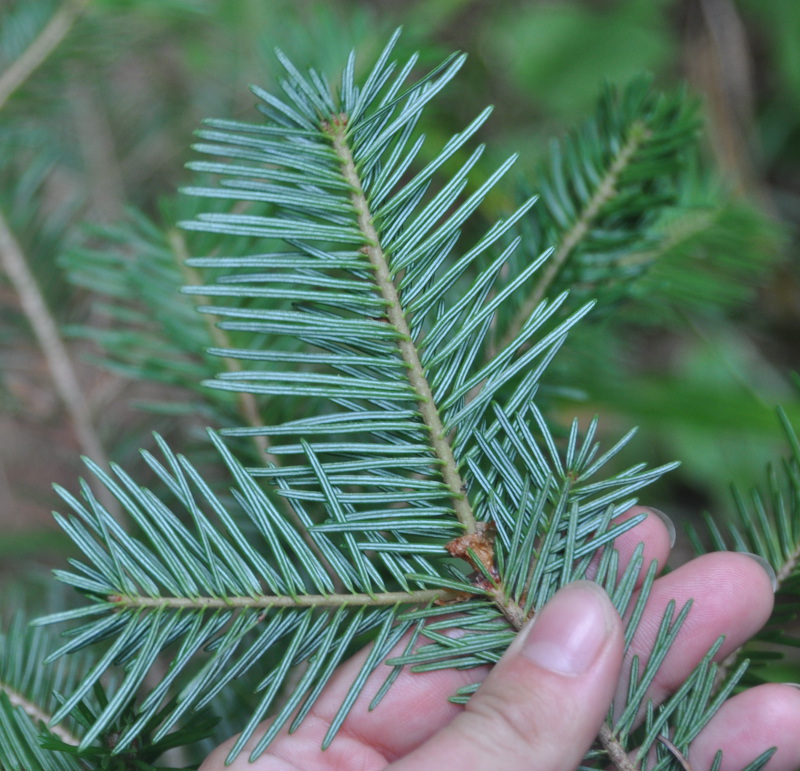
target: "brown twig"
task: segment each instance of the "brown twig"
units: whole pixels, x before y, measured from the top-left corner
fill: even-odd
[[[614,735],[613,731],[607,723],[603,723],[598,734],[598,740],[607,753],[614,767],[620,771],[638,771],[636,764],[630,758],[624,748]]]
[[[107,455],[94,427],[91,412],[69,354],[60,336],[58,327],[48,308],[37,283],[28,266],[24,253],[10,229],[4,216],[0,211],[0,263],[16,292],[23,310],[33,330],[51,373],[55,389],[67,410],[78,442],[83,452],[105,468],[109,466]],[[119,515],[119,504],[103,486],[97,491],[101,503],[114,515]]]
[[[693,769],[687,758],[681,752],[674,743],[665,737],[659,735],[657,739],[664,744],[677,761],[685,771],[693,771]]]
[[[80,745],[80,740],[69,731],[61,726],[55,726],[49,725],[52,716],[47,714],[31,701],[5,684],[0,682],[0,691],[5,693],[13,707],[20,707],[33,721],[37,723],[41,722],[47,726],[47,730],[67,744],[74,746]]]
[[[91,0],[68,0],[52,17],[48,23],[26,49],[0,77],[0,110],[10,97],[48,57],[62,41]]]
[[[111,595],[106,599],[120,608],[202,610],[239,609],[306,608],[329,607],[336,608],[348,605],[363,606],[390,606],[401,604],[425,605],[449,597],[449,590],[433,589],[425,590],[370,593],[334,593],[323,595],[272,596],[268,595],[221,597],[156,597],[133,595]]]

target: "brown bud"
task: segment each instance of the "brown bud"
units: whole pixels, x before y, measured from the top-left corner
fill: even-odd
[[[447,543],[445,547],[452,556],[466,560],[477,571],[481,574],[488,573],[492,578],[499,579],[499,574],[494,564],[493,548],[496,531],[495,522],[477,522],[475,532],[461,536]]]

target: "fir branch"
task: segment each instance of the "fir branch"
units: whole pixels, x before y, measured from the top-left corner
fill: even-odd
[[[541,197],[529,216],[520,221],[523,248],[510,260],[505,279],[512,278],[546,247],[556,246],[553,257],[528,295],[508,302],[499,310],[493,333],[492,351],[511,339],[537,301],[551,293],[570,292],[563,310],[571,311],[589,299],[596,304],[596,313],[606,313],[622,300],[644,291],[645,286],[655,292],[661,287],[649,275],[660,265],[656,260],[678,262],[672,249],[665,258],[659,248],[669,237],[660,224],[674,214],[674,207],[690,184],[685,164],[696,138],[696,110],[684,94],[662,94],[652,91],[649,81],[640,77],[621,90],[606,87],[594,114],[560,141],[553,141],[549,162],[541,167],[534,183]],[[691,254],[683,270],[672,264],[665,276],[677,275],[682,283],[692,283],[682,276],[695,273],[696,254]]]
[[[800,564],[800,542],[793,551],[789,553],[781,564],[777,566],[776,575],[776,592],[780,591],[788,580],[797,574],[798,568]]]
[[[596,475],[629,438],[600,455],[592,422],[581,447],[575,421],[565,457],[534,397],[542,374],[570,330],[591,306],[557,317],[567,294],[541,301],[497,356],[484,356],[495,314],[525,290],[548,256],[543,254],[498,286],[521,240],[505,238],[532,206],[531,199],[464,249],[460,229],[515,161],[511,157],[463,199],[481,147],[437,188],[433,178],[476,132],[489,113],[485,111],[416,172],[409,171],[423,141],[415,132],[422,110],[454,75],[464,58],[452,57],[416,84],[405,85],[416,60],[397,68],[389,59],[395,35],[362,85],[355,85],[353,59],[344,71],[339,98],[313,70],[306,79],[283,55],[285,101],[258,89],[267,124],[208,121],[197,149],[223,160],[192,165],[215,176],[216,187],[189,187],[187,194],[224,202],[224,210],[201,213],[184,228],[230,237],[246,236],[255,254],[188,258],[188,268],[214,270],[212,283],[186,286],[219,331],[233,334],[212,349],[226,369],[205,384],[228,392],[280,397],[278,424],[225,429],[227,435],[272,437],[270,451],[285,464],[248,469],[213,431],[208,434],[233,480],[229,497],[219,498],[193,466],[158,439],[165,460],[143,456],[158,479],[159,492],[140,485],[121,468],[89,467],[133,519],[142,536],[135,539],[118,526],[84,485],[81,498],[59,490],[74,516],[57,518],[86,556],[58,577],[88,596],[95,604],[44,620],[79,622],[56,656],[111,638],[95,668],[55,715],[63,718],[115,662],[126,668],[114,695],[82,741],[89,744],[131,704],[162,649],[179,645],[167,674],[140,704],[141,715],[120,739],[114,752],[123,752],[146,721],[157,721],[156,741],[190,710],[202,707],[271,651],[269,673],[257,688],[258,700],[229,759],[245,746],[298,666],[308,666],[250,756],[255,759],[290,719],[292,731],[304,719],[353,640],[370,632],[376,643],[323,741],[329,744],[367,678],[381,662],[424,671],[497,662],[523,625],[561,586],[584,577],[600,550],[602,579],[621,615],[634,602],[633,626],[641,619],[647,586],[632,600],[642,561],[632,560],[619,581],[610,543],[640,520],[615,521],[635,492],[667,471],[638,465],[602,480]],[[635,695],[643,697],[680,624],[667,621]],[[412,625],[429,642],[387,662],[390,652]],[[294,516],[279,511],[260,483],[266,478]],[[231,201],[264,203],[265,216],[229,206]],[[174,688],[178,699],[162,714],[157,710]],[[595,213],[583,211],[582,227],[589,232]],[[630,720],[642,705],[631,703],[624,710]],[[477,260],[497,248],[485,267]],[[320,398],[309,414],[307,396]]]
[[[47,726],[49,731],[64,742],[77,747],[81,740],[61,725],[50,725],[52,718],[52,714],[46,712],[38,705],[14,690],[6,683],[0,682],[0,691],[7,696],[12,707],[19,707],[37,724],[41,723]]]
[[[80,743],[79,724],[73,721],[68,725],[53,725],[53,719],[58,707],[58,694],[69,691],[80,681],[86,670],[86,659],[81,656],[59,662],[51,666],[45,665],[42,660],[55,648],[56,636],[47,630],[32,628],[28,614],[29,600],[12,591],[6,606],[14,609],[12,619],[6,628],[0,629],[0,767],[9,771],[20,769],[41,769],[45,771],[72,771],[79,766],[58,753],[52,758],[41,742],[53,740],[73,748]]]
[[[627,751],[617,738],[608,723],[604,722],[599,729],[598,740],[602,747],[607,752],[609,761],[620,771],[639,771],[638,767],[630,758]]]
[[[448,487],[456,516],[469,533],[475,532],[476,521],[469,502],[464,493],[464,483],[461,477],[429,384],[406,319],[397,289],[392,281],[387,258],[381,246],[381,241],[366,199],[351,151],[346,140],[347,119],[345,115],[330,122],[327,130],[331,136],[336,154],[342,165],[343,175],[352,189],[352,202],[358,217],[359,226],[367,244],[366,249],[370,262],[375,267],[375,280],[386,303],[386,313],[390,322],[399,332],[398,344],[402,357],[408,368],[408,379],[416,391],[420,413],[430,435],[433,448],[441,463],[441,473]]]
[[[137,595],[111,595],[106,599],[114,606],[120,608],[199,610],[297,608],[337,608],[349,606],[392,606],[400,604],[427,604],[435,602],[446,602],[455,598],[446,590],[416,590],[407,592],[346,593],[342,594],[333,593],[322,595],[300,594],[293,596],[278,596],[264,595],[239,597],[235,596],[213,597],[153,597]]]
[[[517,312],[498,347],[502,349],[510,343],[538,305],[548,293],[566,262],[593,225],[604,206],[613,198],[617,191],[617,182],[639,150],[651,138],[652,133],[642,121],[632,124],[626,141],[619,149],[602,178],[598,182],[593,195],[585,202],[584,206],[571,226],[563,235],[541,278],[537,281],[534,290]]]
[[[515,631],[519,632],[527,621],[533,618],[536,612],[535,607],[528,611],[517,603],[507,598],[503,585],[498,585],[493,591],[488,592],[488,596],[500,610],[510,625]]]
[[[795,617],[800,590],[796,582],[800,560],[800,441],[785,411],[779,407],[776,411],[791,451],[780,463],[781,476],[772,465],[767,470],[767,481],[763,488],[754,488],[747,497],[734,485],[732,489],[736,510],[725,529],[719,529],[708,514],[704,518],[712,548],[722,551],[733,549],[758,557],[773,574],[773,590],[776,595],[775,606],[769,623],[744,645],[731,652],[719,665],[714,684],[716,689],[728,682],[732,671],[736,670],[764,643],[771,647],[798,646],[797,638],[786,632],[785,625]],[[745,682],[752,685],[765,681],[760,671],[764,664],[760,657],[754,656]],[[689,526],[689,536],[697,553],[705,553],[708,549],[696,529]]]

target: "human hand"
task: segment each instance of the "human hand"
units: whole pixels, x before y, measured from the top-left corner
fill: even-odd
[[[626,689],[623,660],[623,624],[607,596],[596,584],[578,582],[561,589],[523,630],[492,670],[448,670],[416,674],[404,670],[376,710],[366,709],[386,673],[374,673],[328,750],[320,750],[322,739],[363,659],[363,652],[341,667],[295,734],[281,733],[255,763],[249,764],[247,746],[230,767],[223,762],[234,740],[225,743],[206,760],[199,771],[315,771],[391,769],[395,771],[424,771],[428,769],[574,771],[597,735],[612,699]],[[772,579],[758,561],[746,555],[728,552],[704,555],[655,581],[644,616],[626,656],[646,659],[669,600],[675,599],[679,607],[692,597],[695,603],[647,696],[657,704],[677,689],[721,634],[727,637],[716,658],[722,660],[763,626],[772,609]],[[794,771],[800,767],[800,690],[794,686],[771,684],[750,689],[728,700],[691,745],[690,761],[693,771],[706,771],[719,748],[724,749],[722,771],[739,771],[768,747],[779,746],[766,768],[770,771]],[[615,541],[624,567],[639,542],[645,543],[646,564],[655,559],[663,566],[669,556],[671,533],[660,516],[652,515]],[[455,690],[482,677],[486,679],[465,708],[446,701]],[[623,517],[649,511],[636,507]]]

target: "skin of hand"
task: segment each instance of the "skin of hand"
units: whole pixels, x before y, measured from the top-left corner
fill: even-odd
[[[329,749],[320,751],[321,741],[366,653],[362,652],[340,668],[295,734],[281,733],[264,754],[251,764],[247,747],[229,767],[223,762],[234,740],[229,740],[208,757],[199,771],[370,771],[389,768],[395,771],[493,771],[575,771],[594,740],[614,696],[625,693],[630,658],[637,654],[644,664],[668,602],[675,598],[678,608],[691,598],[694,605],[648,694],[657,705],[678,688],[720,634],[727,637],[716,659],[722,660],[755,633],[767,621],[773,605],[772,578],[758,560],[738,553],[715,553],[702,556],[655,580],[643,619],[627,653],[623,655],[623,623],[602,588],[585,580],[564,587],[540,610],[492,669],[453,670],[416,674],[404,670],[377,709],[368,712],[367,706],[386,677],[379,669],[369,681]],[[768,747],[779,746],[766,767],[767,771],[794,771],[800,767],[800,688],[770,683],[740,693],[725,703],[692,744],[689,759],[693,771],[709,770],[717,749],[723,749],[722,771],[739,771]],[[622,517],[648,513],[647,519],[615,541],[623,570],[638,542],[644,543],[646,562],[666,563],[674,534],[663,515],[637,506]],[[446,701],[459,688],[483,678],[482,686],[464,708]],[[258,730],[249,747],[256,745]]]

